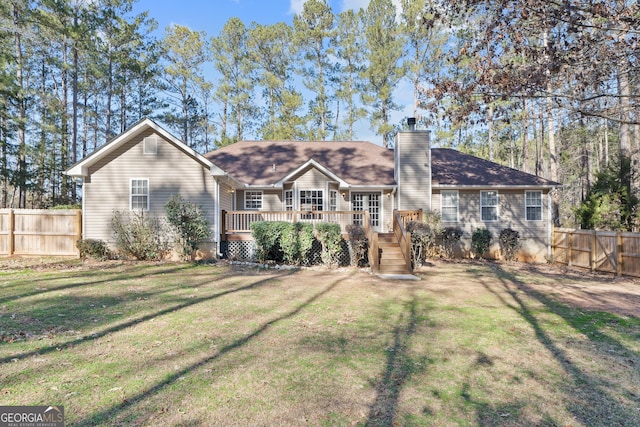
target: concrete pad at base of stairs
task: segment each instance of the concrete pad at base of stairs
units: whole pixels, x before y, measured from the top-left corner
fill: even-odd
[[[421,280],[420,278],[414,275],[410,274],[375,274],[379,277],[383,279],[392,280],[410,280],[417,281]]]

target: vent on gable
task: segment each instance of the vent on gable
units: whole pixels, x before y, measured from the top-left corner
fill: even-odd
[[[146,155],[155,155],[157,154],[157,150],[158,138],[155,136],[152,136],[144,138],[143,143],[143,154]]]

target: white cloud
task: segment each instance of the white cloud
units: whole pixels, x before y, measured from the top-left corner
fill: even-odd
[[[292,14],[298,14],[302,12],[303,11],[303,7],[306,0],[290,0],[290,6],[289,13]]]

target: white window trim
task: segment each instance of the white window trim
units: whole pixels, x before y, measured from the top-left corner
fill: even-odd
[[[264,206],[264,192],[261,190],[245,190],[243,194],[243,202],[244,210],[250,210],[254,211],[261,210]],[[260,194],[260,207],[258,208],[252,207],[248,207],[247,204],[247,196],[249,193]]]
[[[543,197],[544,195],[541,190],[529,190],[524,192],[524,215],[525,221],[532,222],[540,222],[544,221],[544,201]],[[540,206],[529,206],[527,203],[527,193],[540,193]],[[540,219],[528,219],[527,214],[527,207],[540,207]]]
[[[303,191],[304,192],[313,191],[322,192],[322,211],[325,211],[327,202],[326,197],[326,190],[321,188],[306,188],[302,189],[298,189],[297,192],[297,201],[299,208],[300,211],[303,211],[302,206],[301,200]]]
[[[144,211],[149,211],[150,203],[150,185],[149,178],[130,178],[129,185],[129,210],[133,211],[134,210],[138,210],[139,208],[134,209],[132,201],[134,196],[141,196],[144,194],[133,194],[133,181],[146,181],[147,195],[146,193],[147,201],[146,208],[141,209]]]
[[[357,210],[355,209],[354,200],[353,202],[354,195],[361,195],[365,194],[378,196],[378,203],[379,201],[378,210],[378,224],[373,227],[379,228],[383,226],[385,217],[384,214],[385,204],[384,206],[385,200],[384,193],[381,191],[349,191],[349,206],[350,210],[355,211],[363,211],[367,209]]]
[[[149,136],[149,137],[145,137],[143,140],[143,154],[146,155],[157,155],[158,136]],[[153,142],[153,145],[152,145],[148,147],[148,143],[150,143]],[[149,148],[153,147],[153,150],[149,149]]]
[[[292,187],[291,189],[287,189],[283,190],[283,210],[287,212],[287,193],[291,191],[291,204],[290,206],[292,211],[295,211],[295,197],[296,193],[294,189]]]
[[[459,196],[459,191],[457,190],[442,190],[440,193],[440,207],[442,222],[452,223],[455,222],[459,222],[459,201],[460,203]],[[444,200],[443,195],[445,193],[455,193],[456,195],[456,217],[454,221],[445,221],[443,216],[442,214],[442,210],[444,206],[443,201]]]
[[[336,190],[334,189],[330,189],[329,191],[328,206],[328,210],[331,211],[338,211],[340,193]],[[335,195],[335,206],[332,206],[331,202],[334,197]]]
[[[482,190],[484,191],[480,191],[480,220],[483,222],[488,222],[492,223],[499,222],[500,220],[500,195],[498,191],[496,190]],[[482,194],[485,193],[489,193],[491,192],[496,194],[496,206],[495,204],[496,212],[496,219],[494,220],[485,220],[482,215],[482,211],[483,207],[485,207],[482,203]],[[493,207],[493,205],[489,206],[485,206],[488,207]]]

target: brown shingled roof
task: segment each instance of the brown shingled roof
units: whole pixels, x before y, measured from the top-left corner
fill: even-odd
[[[235,179],[249,185],[271,185],[283,179],[312,159],[350,185],[380,186],[395,185],[393,151],[369,142],[343,141],[339,142],[319,141],[306,142],[300,141],[241,141],[208,153],[204,157],[226,172]],[[440,148],[432,148],[432,182],[434,186],[517,186],[548,187],[559,186],[561,184],[452,149]]]
[[[538,186],[547,187],[560,186],[560,184],[553,181],[498,164],[494,162],[463,153],[453,149],[439,148],[433,148],[431,152],[432,162],[432,186],[444,185],[449,186]]]
[[[270,185],[283,179],[312,159],[350,185],[369,185],[374,186],[395,185],[393,152],[370,142],[339,142],[315,141],[311,142],[295,141],[241,141],[208,153],[205,157],[240,182],[251,185]]]

